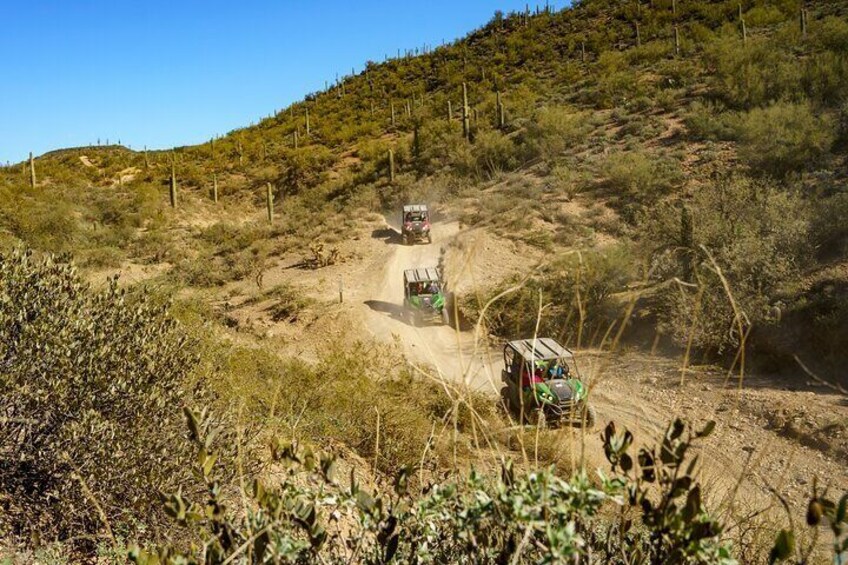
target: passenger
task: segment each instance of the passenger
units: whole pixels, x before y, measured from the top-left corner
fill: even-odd
[[[431,294],[436,294],[440,292],[439,286],[438,283],[434,282],[430,282],[428,289],[428,293]]]

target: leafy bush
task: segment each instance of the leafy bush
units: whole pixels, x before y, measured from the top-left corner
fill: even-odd
[[[471,472],[462,480],[435,483],[419,495],[409,490],[409,473],[405,469],[396,474],[394,488],[369,492],[352,475],[346,487],[337,482],[335,458],[289,442],[274,440],[271,457],[285,471],[278,485],[258,478],[244,495],[251,507],[247,515],[230,511],[222,498],[212,465],[203,465],[215,455],[206,452],[206,434],[211,425],[202,415],[188,412],[193,441],[201,454],[199,467],[209,486],[208,500],[201,504],[177,492],[169,497],[166,507],[176,523],[197,530],[204,545],[184,552],[168,545],[150,550],[132,547],[129,558],[140,565],[194,563],[198,558],[209,564],[284,562],[361,563],[490,563],[529,562],[552,563],[593,558],[606,562],[674,562],[732,565],[731,549],[719,540],[723,527],[707,513],[695,473],[695,458],[689,455],[694,445],[713,430],[713,422],[697,433],[678,420],[669,426],[659,446],[639,449],[638,462],[628,453],[634,437],[626,429],[620,436],[612,423],[605,430],[604,443],[613,476],[601,473],[597,487],[581,471],[566,481],[548,468],[519,474],[509,462],[502,464],[499,476]],[[631,515],[638,514],[640,526],[631,525]]]
[[[613,189],[619,191],[621,196],[634,196],[641,199],[654,199],[667,191],[681,179],[681,173],[678,164],[670,159],[648,154],[641,151],[632,151],[628,152],[618,152],[610,154],[601,165],[602,172],[606,178],[609,186]]]
[[[804,201],[796,194],[779,189],[764,182],[741,178],[724,178],[699,189],[683,209],[667,203],[647,211],[640,221],[640,232],[653,257],[653,272],[657,280],[672,281],[675,277],[698,287],[679,289],[674,283],[663,292],[660,310],[661,327],[681,345],[686,345],[690,339],[696,347],[720,351],[733,350],[740,345],[739,323],[746,327],[765,320],[767,312],[782,284],[791,281],[809,253],[809,211]],[[723,275],[743,318],[738,320],[724,286]]]
[[[179,414],[180,404],[192,398],[189,378],[198,358],[190,340],[167,314],[166,307],[145,291],[129,294],[118,289],[114,278],[104,291],[92,291],[80,279],[73,267],[50,256],[39,258],[21,249],[0,257],[0,412],[4,421],[0,429],[0,499],[2,506],[0,532],[28,537],[35,534],[45,540],[94,535],[111,524],[116,533],[133,533],[130,528],[157,526],[157,489],[190,484]]]
[[[626,283],[632,280],[634,267],[630,253],[623,247],[614,247],[599,251],[567,254],[544,266],[528,277],[516,277],[491,290],[486,298],[479,303],[475,297],[463,299],[460,305],[467,317],[475,320],[481,313],[482,308],[489,299],[513,287],[517,287],[492,305],[484,315],[489,331],[500,336],[535,335],[540,299],[545,306],[538,328],[539,334],[574,337],[599,328],[615,318],[617,314],[612,295],[623,290]]]
[[[817,115],[808,103],[797,104],[784,102],[778,102],[766,108],[756,108],[741,116],[738,127],[739,147],[740,156],[753,168],[760,173],[781,177],[790,173],[812,168],[819,164],[828,152],[834,139],[834,128],[830,119],[826,116]]]
[[[524,143],[528,158],[541,157],[549,161],[555,159],[568,149],[574,146],[585,142],[591,128],[587,122],[588,118],[587,114],[567,107],[557,106],[551,106],[539,110],[532,120],[528,122],[524,136]]]

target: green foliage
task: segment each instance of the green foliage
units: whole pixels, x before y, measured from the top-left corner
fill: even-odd
[[[486,300],[510,289],[515,288],[485,311],[485,318],[489,331],[499,336],[535,335],[540,304],[544,306],[538,332],[542,334],[562,336],[578,339],[587,331],[597,329],[615,319],[617,312],[611,296],[624,289],[626,283],[631,281],[634,275],[633,257],[625,247],[613,247],[606,250],[567,254],[533,272],[529,277],[517,277],[492,290]],[[461,307],[469,318],[476,320],[485,304],[470,297],[462,302]]]
[[[659,447],[640,449],[638,467],[628,453],[633,437],[627,430],[619,437],[611,423],[603,438],[614,476],[599,475],[599,486],[594,486],[583,471],[563,480],[549,468],[520,474],[508,461],[501,466],[499,477],[472,471],[463,479],[437,483],[421,494],[409,489],[409,472],[402,468],[396,475],[393,487],[368,492],[352,474],[346,485],[340,483],[334,458],[295,443],[275,439],[271,446],[271,457],[284,472],[276,482],[256,479],[243,495],[249,500],[247,513],[232,512],[224,503],[214,472],[217,453],[209,449],[208,429],[214,428],[203,414],[188,412],[191,436],[199,455],[197,467],[209,486],[206,503],[192,501],[179,492],[167,498],[166,507],[176,523],[196,530],[203,544],[184,552],[170,545],[146,550],[135,547],[128,553],[132,561],[141,565],[188,563],[225,563],[303,562],[344,563],[447,563],[560,562],[593,556],[608,562],[672,562],[733,564],[730,548],[718,541],[722,526],[709,516],[701,500],[701,488],[694,475],[697,457],[688,455],[693,445],[712,430],[712,421],[702,432],[692,432],[679,420],[669,427]],[[641,511],[641,526],[647,535],[638,535],[629,518],[630,510]],[[617,515],[611,529],[602,528],[605,512]]]
[[[653,257],[652,271],[657,280],[671,282],[662,295],[660,314],[664,331],[685,346],[691,338],[696,347],[721,351],[734,349],[740,345],[739,322],[745,327],[766,320],[768,311],[782,284],[792,279],[809,254],[809,209],[798,194],[781,189],[765,182],[733,177],[721,179],[701,188],[685,206],[691,219],[691,237],[682,232],[681,209],[667,203],[646,212],[640,222],[640,232]],[[720,277],[725,278],[739,311],[740,321]],[[678,288],[671,281],[676,277],[697,287]]]
[[[3,502],[0,530],[28,538],[34,534],[46,540],[94,535],[110,526],[118,532],[138,534],[132,527],[157,525],[156,489],[190,484],[179,414],[180,403],[194,398],[190,376],[198,355],[185,334],[167,314],[166,307],[146,291],[127,293],[118,289],[114,278],[105,290],[92,291],[80,279],[73,267],[52,256],[39,257],[19,249],[0,257],[0,412],[4,416],[0,434],[0,450],[5,454],[0,469],[0,498]]]
[[[585,143],[589,131],[588,114],[570,108],[558,106],[551,106],[540,109],[536,114],[533,120],[528,123],[524,137],[525,151],[529,159],[540,157],[550,161],[558,157],[569,148]]]
[[[622,196],[629,196],[645,200],[654,200],[668,191],[681,180],[681,174],[678,163],[668,158],[658,158],[641,151],[611,153],[604,161],[601,166],[602,173],[606,177],[608,185]]]
[[[740,157],[744,160],[757,172],[778,177],[783,177],[790,173],[812,168],[821,163],[829,151],[834,139],[834,127],[828,116],[817,115],[808,103],[795,104],[784,102],[778,102],[766,108],[756,108],[742,115],[738,124],[739,149]]]

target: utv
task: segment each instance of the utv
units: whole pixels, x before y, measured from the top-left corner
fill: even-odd
[[[588,403],[588,389],[577,372],[573,353],[549,337],[509,341],[504,348],[504,369],[501,377],[505,385],[501,391],[503,406],[523,422],[538,420],[542,414],[546,423],[556,426],[566,422],[592,428],[595,421],[595,411]]]
[[[446,294],[443,281],[437,268],[419,268],[404,271],[404,306],[406,315],[413,326],[419,326],[426,322],[439,321],[445,324],[449,324],[449,312],[447,306]]]
[[[404,244],[410,245],[416,242],[425,240],[429,243],[432,243],[432,237],[430,231],[431,226],[429,212],[427,205],[420,204],[418,205],[404,205],[401,221],[402,219],[402,238]]]

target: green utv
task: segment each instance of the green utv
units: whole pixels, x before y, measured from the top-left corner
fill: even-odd
[[[447,294],[441,274],[437,268],[419,268],[404,270],[404,307],[407,318],[412,326],[420,326],[427,322],[437,321],[446,324],[450,323],[449,310],[447,304]]]
[[[538,421],[542,416],[548,425],[558,426],[566,422],[592,428],[596,418],[595,411],[588,403],[588,388],[578,373],[572,352],[549,337],[509,341],[504,348],[504,367],[501,378],[505,384],[501,391],[503,406],[523,422]]]

